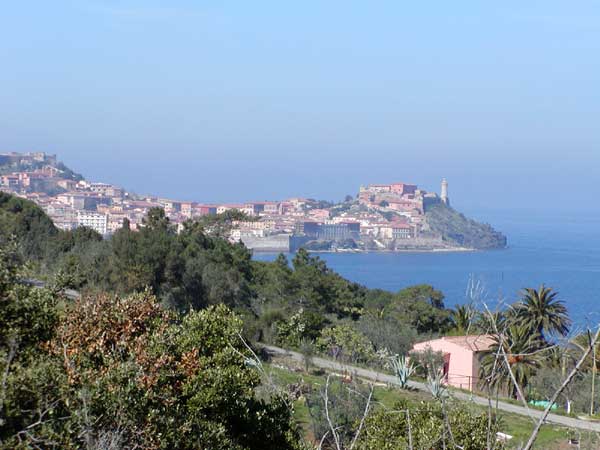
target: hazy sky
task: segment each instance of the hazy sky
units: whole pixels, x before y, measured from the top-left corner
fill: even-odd
[[[304,0],[300,1],[102,0],[19,0],[4,3],[0,15],[0,151],[52,151],[90,179],[114,182],[136,191],[204,201],[225,201],[276,198],[298,195],[334,200],[356,191],[361,183],[409,181],[437,191],[441,177],[448,177],[453,204],[471,211],[481,208],[538,207],[576,210],[600,197],[600,1],[441,1],[433,2]]]

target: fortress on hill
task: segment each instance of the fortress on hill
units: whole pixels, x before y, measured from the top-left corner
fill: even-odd
[[[419,189],[417,185],[400,182],[389,184],[372,184],[360,187],[358,197],[359,203],[372,208],[388,208],[395,211],[400,211],[408,213],[413,212],[420,214],[424,214],[426,206],[432,204],[441,202],[448,206],[450,203],[448,193],[448,181],[443,177],[441,184],[441,188],[439,197],[436,193],[430,193],[423,190]]]
[[[4,153],[0,154],[0,166],[16,165],[29,166],[44,164],[53,166],[57,164],[57,156],[47,154],[44,152],[35,152],[23,153],[12,152],[8,153]]]

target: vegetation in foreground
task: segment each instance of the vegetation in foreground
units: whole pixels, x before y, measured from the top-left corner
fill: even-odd
[[[7,449],[22,448],[136,448],[287,449],[299,448],[297,435],[286,398],[275,393],[259,396],[260,376],[243,357],[247,350],[240,337],[242,325],[226,306],[220,305],[182,315],[162,307],[148,291],[123,297],[106,294],[84,298],[74,303],[66,303],[56,292],[26,286],[20,283],[22,269],[15,254],[4,248],[0,250],[0,368],[3,375],[0,394],[0,446]]]
[[[301,395],[294,396],[294,416],[306,436],[314,440],[314,427],[313,420],[319,419],[310,415],[307,398],[312,397],[318,397],[320,389],[324,388],[326,381],[326,374],[320,370],[313,368],[306,370],[297,366],[291,361],[280,358],[272,361],[268,369],[276,383],[292,392],[300,391]],[[401,390],[387,386],[376,385],[374,389],[373,402],[373,408],[380,413],[387,411],[390,415],[399,413],[397,408],[416,410],[423,404],[434,402],[433,397],[429,394],[414,390]],[[548,424],[543,426],[536,443],[536,448],[547,450],[555,450],[564,449],[570,437],[579,437],[581,441],[581,448],[592,449],[597,448],[599,440],[595,433],[585,432]],[[512,439],[505,444],[505,449],[516,449],[523,445],[531,433],[533,425],[529,418],[523,416],[497,411],[495,426],[498,431],[511,435]],[[468,412],[476,416],[487,413],[486,409],[470,404],[459,404]],[[364,397],[355,396],[354,401],[359,404],[359,411],[365,402]],[[367,381],[355,380],[364,387],[367,385]],[[392,449],[405,449],[405,446],[388,447]],[[382,442],[382,446],[388,441],[386,437]],[[485,444],[480,448],[487,448]],[[502,448],[497,444],[497,448]]]
[[[3,447],[76,448],[267,448],[298,448],[299,439],[287,396],[267,385],[245,342],[261,341],[302,350],[305,354],[321,353],[349,363],[386,367],[394,355],[405,355],[416,341],[442,334],[484,333],[496,335],[497,343],[482,364],[482,380],[495,394],[549,400],[582,355],[582,366],[556,400],[569,411],[598,411],[598,395],[594,388],[597,368],[596,351],[584,353],[592,337],[581,334],[564,345],[558,339],[566,338],[570,324],[566,309],[553,291],[545,288],[524,291],[523,298],[503,311],[489,312],[470,304],[447,310],[442,293],[427,285],[409,287],[396,293],[370,289],[348,281],[329,269],[322,260],[300,250],[290,263],[282,255],[271,263],[253,261],[243,244],[231,244],[220,237],[234,218],[228,215],[185,224],[183,231],[177,234],[161,210],[151,210],[140,232],[129,231],[127,224],[108,241],[84,227],[71,232],[59,231],[36,205],[0,192],[0,246],[2,253],[0,292],[0,372],[3,376],[0,395],[0,437]],[[425,407],[422,418],[415,409],[415,435],[403,435],[401,417],[377,411],[346,423],[364,432],[344,444],[333,433],[319,437],[313,429],[313,443],[324,448],[404,448],[411,439],[428,449],[453,436],[475,437],[471,448],[489,448],[495,424],[485,423],[486,446],[482,446],[483,416],[443,403]],[[322,421],[326,414],[322,391],[312,402],[308,410]],[[352,410],[346,387],[332,384],[330,394]],[[84,299],[71,303],[59,294],[68,287],[82,291]],[[422,376],[436,378],[435,358],[421,363]],[[45,278],[49,289],[34,289],[26,284],[29,278]],[[418,438],[419,426],[429,431]]]

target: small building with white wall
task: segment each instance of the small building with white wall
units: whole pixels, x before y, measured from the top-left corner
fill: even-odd
[[[107,234],[108,228],[108,218],[107,214],[89,211],[78,211],[77,218],[77,222],[78,226],[84,226],[92,229],[96,231],[103,236]]]

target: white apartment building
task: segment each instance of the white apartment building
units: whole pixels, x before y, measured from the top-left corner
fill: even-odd
[[[62,203],[68,205],[72,208],[76,210],[83,210],[85,207],[85,196],[69,193],[63,193],[65,194],[60,194],[55,198]]]
[[[100,213],[88,211],[79,211],[77,215],[77,220],[78,226],[84,226],[92,229],[96,231],[102,235],[106,235],[108,230],[108,218],[107,214]]]

